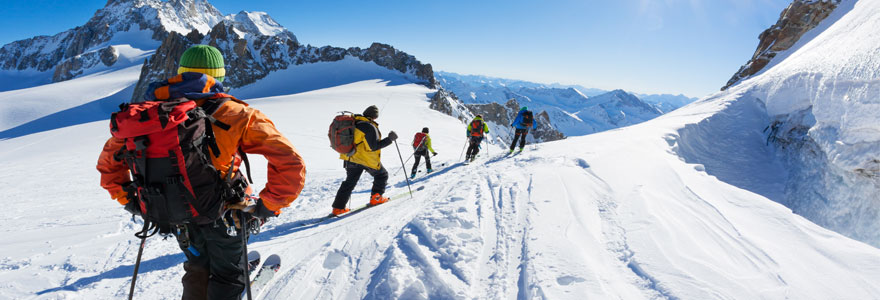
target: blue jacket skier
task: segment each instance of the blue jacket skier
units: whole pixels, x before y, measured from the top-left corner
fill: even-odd
[[[530,129],[535,129],[537,125],[534,119],[534,115],[527,107],[523,106],[519,111],[513,122],[509,125],[515,128],[515,132],[513,140],[509,148],[509,152],[513,152],[518,139],[519,139],[519,151],[522,151],[525,145],[526,141],[526,136]]]

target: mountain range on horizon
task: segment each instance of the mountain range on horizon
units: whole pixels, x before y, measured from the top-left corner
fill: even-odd
[[[555,131],[552,136],[582,135],[639,123],[675,109],[695,100],[684,96],[658,95],[635,96],[620,90],[612,91],[556,84],[544,84],[474,75],[459,75],[454,73],[434,72],[430,64],[423,64],[413,56],[385,44],[376,43],[365,49],[304,45],[290,32],[264,12],[240,12],[236,14],[224,15],[206,0],[112,0],[85,24],[52,36],[41,36],[13,42],[0,48],[0,78],[4,83],[0,91],[21,89],[142,64],[141,73],[131,93],[131,99],[140,98],[148,83],[166,78],[176,72],[177,57],[190,45],[207,44],[217,47],[226,56],[227,74],[224,85],[236,89],[252,84],[272,73],[282,71],[298,65],[340,61],[349,57],[402,73],[404,81],[423,83],[430,87],[445,88],[457,94],[481,89],[479,98],[467,97],[462,98],[466,104],[506,103],[511,98],[548,113],[549,131]],[[326,82],[364,80],[368,77],[338,76],[347,79],[327,78]],[[291,87],[279,92],[305,92],[292,81]],[[250,92],[248,96],[271,96],[266,92]],[[448,81],[440,83],[434,80],[438,75]],[[516,88],[516,92],[502,92],[498,90]],[[486,97],[482,96],[506,94],[510,96]],[[463,85],[475,86],[463,91]],[[595,96],[590,102],[585,98]],[[588,113],[585,107],[593,107]]]

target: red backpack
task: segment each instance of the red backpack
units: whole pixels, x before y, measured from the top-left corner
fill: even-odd
[[[222,178],[211,162],[210,155],[219,156],[220,151],[214,138],[212,124],[225,130],[230,126],[218,121],[210,115],[229,98],[206,99],[204,107],[200,107],[192,100],[184,98],[165,101],[151,101],[120,105],[120,111],[112,114],[110,127],[112,136],[124,140],[124,147],[113,156],[129,168],[132,180],[125,188],[132,200],[138,202],[143,218],[165,228],[169,225],[179,225],[188,223],[207,224],[219,218],[226,203],[242,201],[247,184],[241,173],[228,170],[229,176]],[[247,162],[246,155],[242,159]]]
[[[471,136],[478,137],[483,135],[483,124],[481,120],[474,119],[470,124],[471,134]]]
[[[330,141],[330,145],[336,152],[350,156],[352,156],[356,150],[354,142],[355,129],[357,122],[353,113],[345,111],[335,117],[329,126],[328,137]]]
[[[413,143],[412,145],[414,149],[415,150],[424,149],[426,146],[426,140],[427,134],[426,134],[422,132],[417,132],[419,133],[416,133],[413,139]]]

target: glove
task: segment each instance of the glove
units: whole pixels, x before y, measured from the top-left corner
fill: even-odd
[[[275,211],[269,210],[264,204],[262,199],[258,199],[256,205],[251,213],[253,216],[257,218],[264,219],[271,217],[275,217],[279,214]]]
[[[125,203],[124,209],[128,212],[134,215],[142,217],[142,213],[138,204],[138,201],[133,200],[129,200],[129,201],[126,205]]]
[[[390,131],[392,132],[389,132],[388,137],[389,138],[392,140],[396,140],[398,137],[398,136],[394,131]]]
[[[268,209],[264,204],[262,199],[254,198],[250,198],[237,203],[227,205],[227,209],[240,210],[249,213],[252,217],[257,218],[264,219],[269,217],[273,217],[278,216],[276,212]]]
[[[437,152],[433,152],[432,155],[432,156],[436,156],[437,154]]]

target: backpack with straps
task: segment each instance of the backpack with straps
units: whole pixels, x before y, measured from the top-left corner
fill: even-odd
[[[425,149],[426,147],[426,140],[427,134],[422,132],[417,132],[419,133],[416,133],[413,139],[413,143],[412,145],[414,150],[418,150]]]
[[[355,129],[357,122],[353,113],[345,111],[343,111],[333,119],[329,127],[328,136],[330,142],[330,146],[337,152],[349,156],[353,155],[356,149],[354,142]]]
[[[470,124],[471,134],[471,136],[478,137],[483,135],[483,124],[481,120],[474,119]]]
[[[130,200],[136,201],[145,220],[158,224],[159,228],[190,223],[207,224],[219,218],[226,203],[242,201],[247,184],[240,172],[232,172],[232,163],[225,179],[211,162],[211,154],[218,158],[220,150],[215,140],[212,125],[227,131],[230,126],[214,119],[211,115],[229,98],[207,99],[203,107],[198,107],[195,101],[185,98],[163,101],[151,101],[120,105],[120,111],[111,114],[111,133],[115,138],[124,139],[124,146],[113,157],[125,163],[131,174],[132,182],[125,187]],[[247,168],[247,158],[239,148],[240,154]]]
[[[533,114],[531,111],[527,110],[523,112],[521,123],[523,125],[526,127],[532,127],[533,125],[534,119]]]

